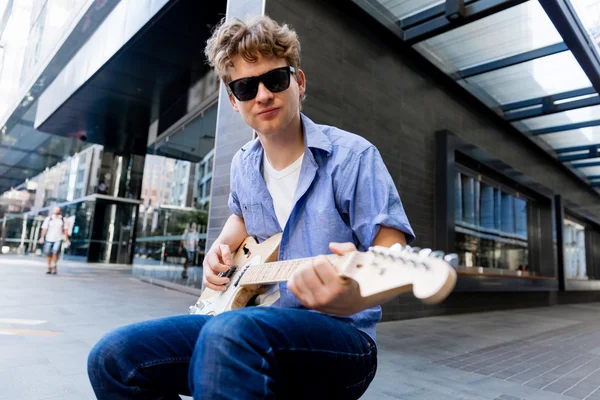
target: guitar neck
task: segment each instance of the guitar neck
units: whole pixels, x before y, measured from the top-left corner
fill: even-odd
[[[311,257],[309,258],[297,259],[293,260],[281,261],[251,266],[246,271],[240,281],[240,285],[260,285],[273,284],[287,281],[298,267],[304,263],[312,260],[316,257]],[[332,263],[337,264],[342,257],[335,255],[328,255],[327,257]]]

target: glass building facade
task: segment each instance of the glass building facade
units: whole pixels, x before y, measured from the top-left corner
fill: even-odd
[[[570,219],[564,219],[564,242],[563,246],[564,250],[564,255],[565,277],[568,279],[587,279],[586,254],[585,248],[586,244],[586,237],[585,226],[582,225]]]
[[[457,252],[460,258],[460,265],[467,267],[474,267],[493,268],[524,271],[529,270],[528,249],[527,212],[528,200],[511,192],[492,181],[475,174],[470,174],[466,171],[456,173],[455,214],[456,244]]]
[[[41,233],[41,225],[53,207],[59,206],[70,230],[71,246],[63,251],[66,256],[103,263],[131,263],[132,253],[136,260],[153,260],[161,264],[181,264],[184,259],[178,250],[182,235],[191,222],[196,223],[202,238],[200,249],[204,248],[207,220],[213,157],[211,152],[198,163],[151,155],[145,157],[143,171],[137,185],[131,177],[135,160],[104,153],[103,146],[93,145],[27,181],[22,188],[8,191],[0,196],[0,202],[3,206],[3,216],[0,220],[0,247],[3,253],[40,255],[42,246],[38,243]],[[196,264],[202,263],[203,251],[197,254]],[[132,200],[137,190],[141,195],[141,201]],[[129,170],[129,173],[118,173],[119,169]],[[124,179],[114,179],[120,175]]]

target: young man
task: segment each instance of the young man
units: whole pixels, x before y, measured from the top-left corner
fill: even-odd
[[[215,290],[224,290],[229,281],[217,275],[231,266],[231,254],[249,234],[263,240],[283,230],[279,260],[307,257],[333,252],[338,254],[375,245],[405,244],[414,237],[393,182],[377,150],[364,139],[333,127],[317,125],[299,111],[306,87],[305,75],[300,68],[300,47],[295,31],[264,17],[250,22],[234,20],[221,24],[208,42],[206,55],[227,87],[232,106],[257,133],[258,138],[244,146],[234,157],[231,168],[231,193],[229,203],[232,214],[204,260],[204,285]],[[381,307],[361,299],[356,282],[339,279],[333,266],[322,256],[299,268],[287,284],[279,284],[272,307],[250,307],[213,316],[189,315],[144,322],[121,328],[105,336],[91,352],[87,369],[98,399],[170,399],[190,392],[195,399],[354,399],[360,397],[373,379],[376,369],[375,325],[381,315]]]
[[[42,225],[42,233],[38,243],[43,244],[43,251],[47,256],[48,269],[46,274],[57,274],[57,266],[58,254],[60,250],[63,239],[65,240],[66,244],[70,243],[68,235],[68,227],[64,219],[61,214],[61,210],[59,207],[55,207],[52,212],[52,214],[45,219]]]
[[[195,257],[198,246],[199,236],[196,223],[192,222],[182,235],[182,239],[180,243],[179,251],[180,255],[184,249],[185,251],[184,255],[185,257],[184,269],[181,275],[182,279],[188,279],[187,270],[189,265],[195,263]]]

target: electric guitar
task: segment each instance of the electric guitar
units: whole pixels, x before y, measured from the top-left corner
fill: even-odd
[[[383,299],[390,295],[412,291],[415,297],[427,303],[434,304],[443,301],[452,291],[456,282],[456,274],[455,269],[458,259],[455,254],[446,255],[442,252],[397,245],[390,248],[374,246],[365,252],[354,251],[343,255],[327,255],[328,259],[336,266],[341,279],[354,279],[359,285],[361,296],[365,298]],[[240,246],[233,256],[233,266],[220,275],[231,279],[226,291],[220,292],[205,288],[196,304],[189,308],[191,314],[216,315],[226,311],[246,307],[254,297],[264,293],[270,285],[289,280],[295,269],[311,258],[276,262],[282,233],[278,233],[260,244],[250,236]]]

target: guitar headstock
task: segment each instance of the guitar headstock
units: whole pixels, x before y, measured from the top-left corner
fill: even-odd
[[[361,296],[366,297],[377,295],[384,292],[394,291],[398,294],[412,290],[414,296],[428,303],[438,303],[444,300],[452,291],[456,282],[456,268],[458,259],[455,254],[444,255],[442,251],[434,251],[427,249],[414,248],[397,244],[389,248],[376,246],[363,253],[356,252],[349,257],[342,268],[341,274],[358,282],[360,288]]]

